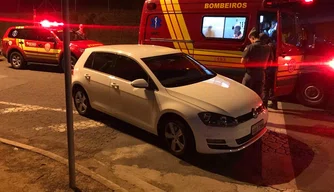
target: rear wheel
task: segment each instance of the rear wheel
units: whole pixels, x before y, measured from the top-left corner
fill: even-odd
[[[22,69],[26,67],[26,62],[23,57],[22,54],[16,51],[15,51],[11,53],[10,56],[10,60],[11,66],[15,69]]]
[[[84,89],[81,87],[76,87],[74,90],[73,94],[75,107],[79,114],[83,116],[90,116],[92,112],[93,109],[91,108],[88,96]]]
[[[325,103],[326,99],[325,88],[324,84],[319,80],[304,80],[299,86],[299,87],[297,91],[297,98],[300,103],[306,106],[313,107],[322,107]]]

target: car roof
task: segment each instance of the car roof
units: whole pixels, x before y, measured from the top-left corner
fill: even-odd
[[[126,55],[140,58],[144,58],[156,56],[172,54],[178,53],[182,53],[179,50],[167,47],[152,45],[131,44],[122,44],[118,45],[106,45],[88,48],[88,50],[92,51],[93,52],[98,51],[116,53],[121,53]]]
[[[63,30],[63,27],[51,27],[35,26],[31,26],[27,25],[29,26],[13,26],[9,28],[12,29],[40,29],[53,30],[51,31],[58,30]],[[72,29],[69,30],[72,31]]]

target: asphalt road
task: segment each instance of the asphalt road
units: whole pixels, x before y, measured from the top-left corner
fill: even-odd
[[[260,141],[239,153],[219,155],[197,155],[183,159],[176,158],[168,153],[160,146],[158,138],[135,127],[108,116],[99,114],[91,120],[74,114],[76,159],[78,163],[131,191],[228,191],[282,191],[286,190],[321,191],[334,191],[334,185],[332,181],[334,177],[334,116],[321,110],[311,109],[295,104],[282,102],[278,111],[271,111],[268,126],[270,130]],[[13,70],[6,61],[0,61],[0,137],[12,140],[50,151],[63,157],[67,157],[67,149],[65,105],[64,74],[59,72],[55,67],[29,66],[27,70]]]

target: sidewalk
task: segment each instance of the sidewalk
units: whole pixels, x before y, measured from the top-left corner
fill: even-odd
[[[62,192],[73,191],[69,186],[68,167],[58,162],[38,154],[22,149],[17,148],[0,143],[0,185],[1,191],[16,192],[20,192],[24,191],[29,192],[45,192],[43,191]],[[78,188],[82,191],[107,192],[112,191],[100,183],[87,176],[77,172],[76,180]]]

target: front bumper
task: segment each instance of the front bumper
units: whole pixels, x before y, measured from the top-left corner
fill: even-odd
[[[198,120],[194,120],[189,124],[192,128],[194,134],[196,146],[196,150],[200,153],[207,154],[217,154],[235,152],[242,150],[249,146],[255,142],[263,136],[267,131],[266,125],[268,120],[268,112],[266,108],[257,118],[252,118],[240,124],[235,127],[226,127],[228,128],[220,127],[209,127],[204,125],[198,117]],[[252,126],[261,121],[263,119],[263,127],[257,132],[252,134]]]

